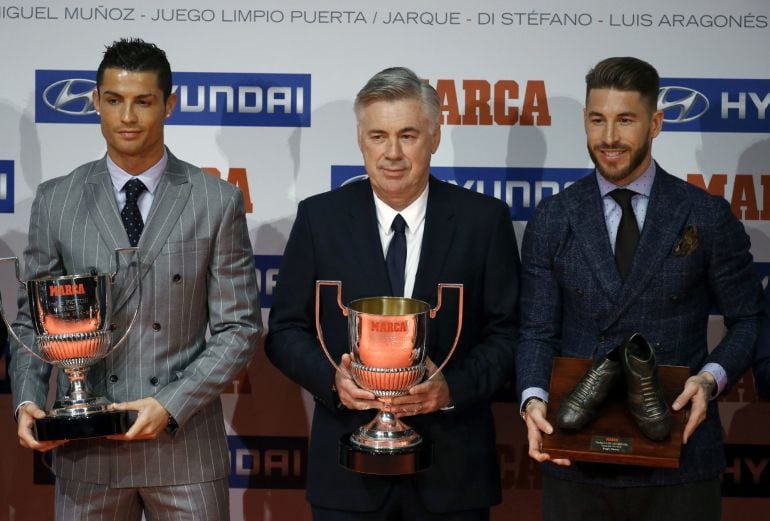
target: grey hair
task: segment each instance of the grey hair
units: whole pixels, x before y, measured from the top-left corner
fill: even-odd
[[[354,105],[354,110],[359,121],[363,109],[373,103],[380,101],[394,101],[406,99],[416,99],[421,101],[424,113],[433,127],[438,125],[440,116],[440,99],[435,89],[426,82],[422,81],[412,70],[404,67],[392,67],[383,70],[373,76],[357,94]]]

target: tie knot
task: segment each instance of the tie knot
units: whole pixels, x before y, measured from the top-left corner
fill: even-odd
[[[141,180],[137,179],[131,179],[124,185],[123,189],[126,195],[126,200],[129,201],[136,202],[141,194],[146,190],[146,187]]]
[[[391,229],[397,234],[401,234],[405,233],[406,226],[406,222],[404,218],[399,213],[394,218],[391,225]]]
[[[628,189],[615,189],[608,194],[620,205],[622,209],[626,210],[631,208],[631,199],[637,193]]]

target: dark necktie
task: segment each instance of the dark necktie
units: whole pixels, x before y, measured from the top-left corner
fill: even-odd
[[[399,297],[403,296],[405,281],[406,247],[406,239],[405,235],[406,223],[403,217],[398,213],[392,222],[391,229],[395,232],[389,244],[386,256],[386,263],[393,296]]]
[[[615,247],[615,257],[617,266],[620,274],[623,279],[627,277],[631,270],[634,258],[635,251],[639,241],[639,230],[635,215],[631,203],[631,198],[637,193],[627,189],[615,189],[608,194],[621,206],[622,214],[617,233]]]
[[[121,217],[129,239],[130,244],[133,248],[138,244],[144,225],[143,220],[137,202],[141,194],[147,189],[140,179],[132,179],[125,184],[123,188],[126,196],[126,203],[121,213]]]

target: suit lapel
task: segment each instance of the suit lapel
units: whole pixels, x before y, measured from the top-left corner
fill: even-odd
[[[351,241],[351,245],[349,254],[355,258],[353,269],[358,278],[357,287],[364,288],[372,292],[365,296],[381,296],[390,295],[390,285],[379,233],[375,204],[370,182],[366,180],[357,184],[357,190],[351,193],[349,204],[348,222]]]
[[[444,190],[443,181],[437,180],[431,176],[429,180],[429,190],[422,244],[413,293],[413,297],[428,302],[435,302],[438,283],[455,283],[459,281],[439,280],[446,258],[450,251],[456,230],[456,224],[450,202]],[[462,251],[455,254],[462,255]]]
[[[183,164],[168,151],[168,158],[167,165],[156,190],[148,217],[138,245],[142,279],[147,275],[171,232],[178,223],[181,214],[190,196],[192,185],[189,181],[188,175]],[[125,284],[117,286],[123,289],[116,298],[116,309],[120,309],[128,300],[136,289],[135,272],[128,276],[124,275]],[[123,238],[128,247],[126,234],[123,230]],[[118,218],[119,225],[122,229],[122,221]]]
[[[614,302],[617,298],[623,284],[622,280],[618,272],[608,235],[603,209],[603,204],[596,180],[592,174],[574,184],[574,190],[578,191],[573,198],[565,198],[566,212],[573,232],[580,246],[581,251],[588,265],[590,271],[597,279],[610,300]]]
[[[660,272],[660,268],[665,259],[670,255],[690,210],[685,191],[672,181],[672,177],[658,166],[639,243],[635,255],[632,270],[622,289],[618,305],[608,319],[608,326],[623,314],[648,285],[650,279]]]

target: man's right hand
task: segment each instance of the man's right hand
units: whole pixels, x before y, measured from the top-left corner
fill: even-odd
[[[347,408],[353,410],[382,409],[385,405],[370,392],[358,387],[353,379],[349,369],[352,360],[349,354],[343,354],[340,362],[339,369],[335,375],[335,386],[341,403]]]
[[[530,457],[539,462],[550,461],[558,465],[567,466],[571,465],[570,459],[551,459],[550,455],[542,451],[542,433],[550,434],[553,433],[553,428],[546,418],[547,404],[540,400],[532,400],[527,406],[523,413],[527,428],[527,435],[529,447],[528,453]]]
[[[42,419],[46,416],[45,412],[32,402],[23,405],[19,408],[17,417],[18,427],[17,431],[20,445],[24,447],[44,452],[48,451],[67,442],[67,440],[45,441],[37,441],[34,436],[33,426],[36,419]]]

